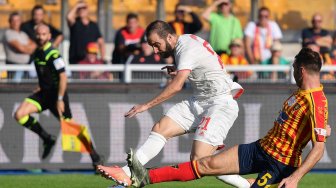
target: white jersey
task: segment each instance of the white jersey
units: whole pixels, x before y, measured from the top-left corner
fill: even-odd
[[[209,98],[222,95],[231,95],[231,91],[237,84],[233,82],[229,75],[226,71],[222,62],[217,54],[213,50],[209,43],[203,39],[194,35],[187,34],[179,36],[176,46],[175,54],[175,60],[177,64],[177,71],[182,71],[186,70],[191,72],[188,78],[192,86],[194,95],[198,99],[202,99]]]

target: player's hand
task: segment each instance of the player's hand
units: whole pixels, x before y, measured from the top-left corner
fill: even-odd
[[[292,176],[290,176],[288,177],[283,179],[278,186],[278,188],[297,188],[298,186],[298,181],[300,181],[296,178]]]
[[[64,109],[64,101],[62,100],[58,100],[57,103],[57,109],[60,119],[63,115]]]
[[[149,107],[145,104],[141,104],[143,105],[137,105],[131,108],[124,116],[130,118],[136,115],[137,114],[147,110],[148,108]]]
[[[162,70],[167,69],[167,73],[171,76],[173,77],[176,76],[177,72],[177,71],[176,67],[172,65],[167,65],[169,66],[165,66],[160,69]]]

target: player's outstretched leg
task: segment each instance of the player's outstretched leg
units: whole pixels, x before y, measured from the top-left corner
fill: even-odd
[[[130,178],[119,166],[109,167],[101,165],[98,165],[97,168],[98,173],[99,173],[104,177],[107,179],[112,180],[118,184],[125,186],[125,187],[130,186],[131,186],[132,182]]]
[[[131,148],[127,155],[127,159],[128,165],[130,169],[131,173],[132,186],[138,187],[142,187],[145,185],[151,184],[150,183],[150,181],[148,171],[140,162],[137,158],[132,148]]]

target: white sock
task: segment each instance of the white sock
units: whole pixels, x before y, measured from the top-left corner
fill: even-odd
[[[230,185],[234,186],[238,188],[249,188],[251,186],[249,182],[244,178],[238,175],[221,175],[223,176],[219,176],[216,178]]]
[[[155,132],[151,132],[148,138],[145,142],[136,152],[136,156],[141,164],[144,165],[150,160],[154,158],[162,149],[166,143],[167,141],[164,136],[163,136],[160,134]],[[129,167],[126,165],[123,167],[122,168],[128,176],[131,176],[131,173]]]

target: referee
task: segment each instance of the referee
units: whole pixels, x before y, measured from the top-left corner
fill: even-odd
[[[72,117],[69,105],[69,99],[66,91],[67,83],[67,79],[65,71],[65,63],[58,50],[53,48],[51,42],[48,42],[51,38],[50,30],[48,26],[44,24],[38,24],[35,29],[38,47],[34,53],[34,63],[38,77],[39,82],[39,86],[34,93],[25,99],[15,113],[15,118],[18,122],[20,124],[37,134],[43,141],[44,151],[43,149],[42,159],[45,159],[49,154],[56,141],[56,137],[47,133],[36,119],[31,116],[32,113],[39,113],[47,109],[49,109],[55,117],[59,120],[62,118],[70,120]],[[90,154],[92,161],[94,167],[103,162],[91,144],[91,152]]]

